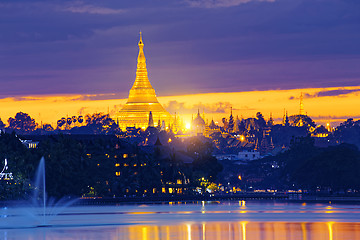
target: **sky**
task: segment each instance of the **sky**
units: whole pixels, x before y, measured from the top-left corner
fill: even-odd
[[[68,99],[67,110],[56,115],[73,114],[86,111],[116,111],[126,99],[135,78],[139,31],[143,32],[144,48],[150,80],[160,100],[171,114],[175,110],[188,114],[189,107],[193,113],[199,106],[210,113],[222,99],[227,99],[227,114],[230,105],[237,109],[248,106],[243,112],[239,110],[238,115],[253,115],[253,108],[281,115],[284,108],[289,108],[295,114],[297,110],[294,104],[302,91],[307,95],[313,109],[322,102],[336,106],[344,101],[352,107],[359,102],[360,68],[360,1],[356,0],[161,0],[60,1],[20,0],[7,1],[1,0],[0,8],[0,106],[3,110],[0,117],[4,120],[10,115],[19,111],[29,111],[39,120],[56,121],[55,117],[42,117],[48,109],[43,106],[57,106],[53,99]],[[328,112],[314,111],[314,117],[332,116],[336,119],[360,115],[353,108],[345,114],[342,109],[327,107]],[[272,99],[281,98],[282,102],[275,102],[269,107],[254,102],[271,93]],[[247,94],[255,97],[247,99],[239,97]]]

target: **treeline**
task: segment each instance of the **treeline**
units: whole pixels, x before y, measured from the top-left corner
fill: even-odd
[[[176,151],[168,146],[160,143],[156,145],[141,147],[124,139],[120,139],[113,135],[64,135],[60,134],[45,136],[40,142],[36,149],[28,149],[23,145],[15,134],[1,133],[0,138],[0,156],[2,164],[4,157],[8,159],[9,171],[13,172],[14,180],[10,181],[0,181],[0,199],[20,199],[30,197],[30,193],[33,188],[32,181],[40,158],[44,155],[46,171],[46,189],[49,196],[60,197],[71,195],[77,197],[83,196],[88,197],[108,197],[139,196],[156,194],[193,194],[196,187],[203,188],[202,179],[208,183],[215,180],[217,174],[222,168],[211,154],[210,146],[205,143],[195,140],[189,140],[189,147],[182,152]]]
[[[89,114],[85,116],[85,121],[83,116],[64,117],[58,120],[56,126],[46,123],[41,124],[37,123],[31,116],[26,113],[20,112],[17,112],[13,119],[11,116],[7,121],[7,126],[0,118],[0,129],[10,132],[14,131],[19,134],[49,134],[65,132],[69,133],[78,134],[120,134],[121,130],[114,120],[110,118],[109,114],[99,113]]]
[[[267,157],[253,162],[241,170],[244,172],[244,179],[248,181],[248,185],[265,189],[292,189],[296,190],[301,189],[313,192],[323,191],[330,192],[342,192],[350,190],[360,190],[360,152],[355,145],[345,143],[324,148],[314,146],[314,139],[309,137],[300,137],[292,139],[290,149],[275,156]]]

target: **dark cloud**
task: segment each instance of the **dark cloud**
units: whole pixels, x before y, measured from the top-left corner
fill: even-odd
[[[42,99],[40,98],[26,97],[13,97],[15,98],[10,98],[14,101],[37,101]]]
[[[125,98],[134,79],[136,64],[138,33],[140,29],[144,32],[145,52],[148,61],[149,77],[159,96],[172,94],[302,88],[350,86],[358,85],[360,78],[360,28],[359,1],[351,0],[344,1],[334,0],[301,0],[297,1],[279,0],[272,1],[264,0],[188,0],[120,1],[116,0],[104,1],[29,1],[28,0],[0,2],[0,82],[3,87],[0,91],[0,96],[77,93],[82,94],[105,94],[118,93]]]
[[[332,90],[320,91],[313,94],[307,93],[303,93],[303,97],[305,98],[309,98],[326,97],[338,97],[343,96],[348,94],[360,92],[360,88],[358,89],[342,89],[342,88],[340,89]],[[291,96],[290,98],[289,96],[289,100],[297,100],[300,98],[298,97]]]
[[[322,121],[320,120],[325,120],[327,121],[332,120],[330,121],[337,120],[345,120],[351,118],[356,119],[360,119],[360,115],[351,116],[347,115],[338,116],[332,115],[325,116],[321,115],[317,115],[319,116],[311,116],[312,119]]]
[[[345,89],[338,89],[340,90],[336,90],[322,91],[317,93],[318,98],[319,97],[336,96],[340,96],[356,92],[359,92],[360,90],[360,89],[351,89],[353,90]]]

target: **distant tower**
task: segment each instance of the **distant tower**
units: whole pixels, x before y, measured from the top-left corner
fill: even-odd
[[[274,122],[272,117],[272,113],[270,113],[270,117],[268,121],[268,126],[270,127],[274,125]]]
[[[286,110],[285,122],[284,126],[289,126],[290,124],[289,125],[289,120],[287,111]]]
[[[150,110],[149,114],[149,118],[148,127],[154,127],[154,123],[152,113]]]
[[[163,119],[161,126],[161,130],[159,131],[165,131],[166,129],[165,122]]]
[[[285,126],[286,116],[286,111],[284,107],[284,112],[283,116],[282,125]]]
[[[161,121],[159,117],[157,127],[159,131],[161,127]]]
[[[234,119],[232,113],[232,106],[231,108],[231,113],[229,119],[228,130],[229,132],[233,132],[234,126]]]
[[[234,130],[232,130],[236,133],[237,133],[241,130],[239,128],[240,122],[239,118],[237,115],[234,125]]]
[[[303,96],[301,92],[300,99],[300,108],[299,115],[305,115],[304,107],[303,102]]]

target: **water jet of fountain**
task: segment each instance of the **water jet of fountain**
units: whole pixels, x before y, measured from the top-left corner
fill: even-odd
[[[45,161],[44,157],[42,157],[39,164],[36,173],[35,177],[36,176],[34,184],[34,188],[32,200],[34,205],[38,205],[41,201],[42,205],[41,203],[43,209],[42,218],[42,225],[46,225],[46,185],[45,178],[46,180],[45,171]],[[41,195],[42,192],[42,197]]]

